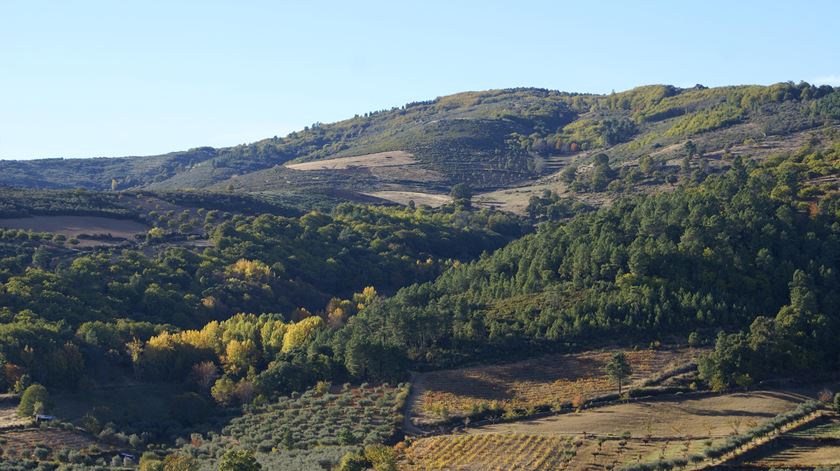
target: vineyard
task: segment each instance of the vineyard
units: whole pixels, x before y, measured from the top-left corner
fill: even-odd
[[[635,438],[628,431],[620,435],[596,436],[571,435],[509,434],[487,434],[442,436],[420,439],[407,449],[401,467],[404,471],[435,470],[532,470],[555,469],[578,470],[614,470],[627,463],[651,461],[661,459],[683,459],[687,462],[705,447],[703,440],[661,440],[657,441]]]
[[[414,386],[420,400],[411,405],[413,420],[419,424],[435,423],[453,416],[467,416],[489,409],[510,411],[515,409],[526,410],[541,406],[579,405],[594,398],[616,392],[616,386],[604,372],[604,367],[613,352],[598,351],[567,355],[551,355],[516,363],[464,368],[420,374]],[[646,350],[625,352],[634,371],[630,381],[635,386],[641,386],[645,381],[664,372],[692,361],[699,354],[697,349],[680,349],[676,350]]]
[[[314,464],[334,465],[347,452],[364,445],[386,442],[392,438],[402,420],[402,408],[409,389],[404,384],[394,387],[386,385],[332,388],[324,384],[303,393],[281,398],[272,404],[254,408],[242,416],[235,418],[218,434],[212,433],[205,437],[194,435],[183,450],[200,458],[205,469],[212,469],[216,460],[227,449],[234,446],[256,450],[258,459],[269,469],[311,469]]]

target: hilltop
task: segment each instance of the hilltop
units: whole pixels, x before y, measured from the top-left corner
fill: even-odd
[[[591,169],[596,155],[603,153],[615,169],[638,167],[646,157],[656,164],[677,166],[689,141],[693,153],[708,158],[711,169],[727,165],[720,157],[729,151],[760,157],[797,148],[819,129],[836,126],[840,117],[840,93],[831,87],[788,82],[767,86],[741,86],[680,88],[668,85],[649,85],[607,95],[580,94],[528,88],[467,92],[368,113],[331,124],[318,123],[289,135],[226,148],[201,147],[157,156],[112,158],[0,161],[0,185],[46,188],[83,188],[91,190],[203,190],[271,195],[278,198],[341,201],[444,202],[453,184],[467,183],[485,205],[523,211],[529,197],[547,190],[562,193],[570,190],[560,172],[573,166],[583,174]],[[578,194],[594,189],[576,188]],[[589,202],[604,200],[590,195]]]

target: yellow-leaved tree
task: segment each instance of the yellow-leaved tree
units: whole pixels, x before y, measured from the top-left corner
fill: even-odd
[[[314,337],[318,330],[324,328],[324,321],[320,317],[314,316],[302,320],[294,324],[289,325],[283,339],[283,352],[288,352],[296,348],[302,347]]]

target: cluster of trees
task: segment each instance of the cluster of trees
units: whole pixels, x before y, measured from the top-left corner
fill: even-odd
[[[459,260],[469,260],[496,248],[527,230],[521,219],[495,211],[466,211],[450,206],[441,210],[353,206],[345,203],[330,214],[311,212],[297,218],[268,214],[257,216],[230,215],[214,225],[211,248],[197,250],[187,245],[167,244],[150,254],[133,248],[80,253],[56,248],[52,236],[16,231],[0,231],[0,253],[9,255],[0,260],[0,375],[0,389],[13,388],[24,374],[47,387],[77,387],[88,366],[103,358],[125,366],[131,365],[131,354],[124,346],[134,341],[147,342],[151,337],[176,328],[198,328],[215,319],[226,319],[237,312],[260,313],[285,312],[285,322],[302,320],[304,312],[316,312],[331,327],[340,327],[376,294],[371,289],[353,299],[353,293],[371,284],[387,293],[412,282],[429,280]],[[310,364],[307,355],[290,362],[301,368]]]
[[[560,221],[568,219],[575,215],[584,213],[593,210],[592,207],[578,200],[568,197],[561,196],[549,190],[545,190],[540,196],[535,195],[530,197],[529,202],[526,208],[526,212],[531,219],[538,221]]]
[[[196,391],[212,397],[220,404],[250,403],[258,393],[268,397],[303,389],[319,379],[327,379],[338,376],[329,358],[316,350],[306,351],[327,325],[321,316],[307,316],[296,322],[284,322],[282,316],[268,315],[238,314],[222,322],[212,321],[200,330],[188,330],[177,332],[164,332],[150,338],[147,342],[128,345],[136,372],[142,378],[173,381],[186,378],[186,383]]]
[[[802,199],[796,190],[791,198],[774,197],[774,188],[781,184],[804,186],[815,170],[800,152],[762,165],[735,159],[727,173],[707,177],[702,184],[684,186],[671,193],[621,199],[610,207],[572,218],[567,224],[544,225],[536,235],[527,236],[480,260],[450,269],[433,282],[410,286],[353,318],[341,335],[345,346],[362,343],[403,355],[403,360],[441,366],[455,360],[545,347],[554,349],[560,341],[590,341],[608,332],[624,336],[646,336],[688,331],[693,328],[736,329],[749,325],[759,316],[782,311],[788,328],[803,350],[822,348],[820,355],[803,358],[808,366],[834,367],[838,361],[837,347],[820,340],[837,332],[836,274],[839,267],[837,198]],[[805,308],[791,307],[788,285],[798,271],[806,274],[816,299],[805,311],[818,313],[820,339],[805,341],[817,326],[795,320],[811,315],[789,315]]]

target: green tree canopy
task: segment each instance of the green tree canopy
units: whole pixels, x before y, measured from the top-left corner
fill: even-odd
[[[248,450],[239,450],[231,449],[226,452],[221,459],[219,465],[219,471],[258,471],[262,469],[262,467],[255,457],[253,452]]]
[[[18,415],[22,417],[30,417],[37,413],[43,412],[48,408],[49,402],[49,395],[47,389],[38,383],[30,385],[23,393],[17,410]]]
[[[605,367],[605,372],[611,379],[617,383],[619,395],[620,393],[621,395],[623,382],[632,375],[632,369],[624,353],[618,352],[619,353],[614,353],[612,357]]]

